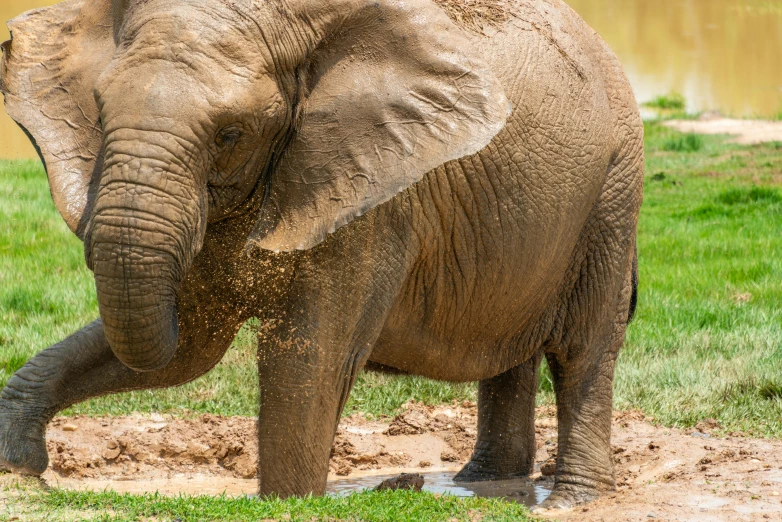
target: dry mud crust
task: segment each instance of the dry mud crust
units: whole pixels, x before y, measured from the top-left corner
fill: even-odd
[[[613,444],[618,490],[585,507],[549,515],[560,520],[609,521],[654,520],[737,521],[782,520],[782,441],[745,438],[739,435],[717,436],[720,427],[713,421],[703,421],[696,429],[682,430],[653,426],[638,412],[615,413]],[[51,464],[44,477],[50,484],[70,488],[140,492],[157,490],[163,493],[254,493],[257,451],[254,419],[207,415],[190,420],[162,416],[86,417],[57,418],[48,431]],[[366,475],[457,470],[468,459],[474,442],[477,410],[473,403],[431,407],[411,403],[395,418],[369,421],[357,415],[342,420],[332,453],[329,480]],[[540,408],[537,412],[537,468],[556,454],[556,422],[554,408]],[[543,485],[551,481],[536,474]]]
[[[685,133],[721,135],[732,135],[733,137],[730,141],[741,144],[755,144],[767,142],[782,141],[782,121],[745,120],[731,119],[718,116],[712,117],[707,114],[699,120],[673,120],[665,121],[663,125]]]
[[[509,19],[513,6],[511,0],[434,0],[437,5],[441,7],[452,20],[464,28],[482,34],[487,27],[497,28]]]

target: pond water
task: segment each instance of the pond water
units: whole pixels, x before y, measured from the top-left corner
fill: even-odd
[[[684,95],[689,111],[719,110],[727,115],[745,117],[772,117],[782,114],[782,0],[566,0],[607,42],[618,56],[632,84],[639,102],[648,101],[657,96],[675,92]]]
[[[715,110],[734,116],[772,117],[782,113],[782,0],[565,0],[600,33],[618,55],[641,102],[672,92],[684,94],[690,111]],[[2,111],[0,115],[0,158],[34,157],[35,153],[24,135]],[[0,0],[0,20],[4,21],[28,9],[56,3],[48,0]],[[7,27],[0,23],[0,41],[8,38]]]

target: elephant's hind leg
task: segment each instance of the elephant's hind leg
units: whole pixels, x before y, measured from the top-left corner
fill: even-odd
[[[630,291],[623,291],[621,310],[614,325],[594,341],[594,345],[575,352],[571,357],[549,352],[547,358],[553,377],[557,405],[558,439],[555,485],[554,490],[542,506],[546,508],[565,509],[594,500],[602,493],[615,489],[613,458],[610,442],[612,418],[612,388],[616,358],[624,337]]]
[[[573,260],[568,282],[563,286],[559,318],[546,347],[546,355],[553,377],[556,396],[558,425],[558,450],[554,490],[542,507],[565,508],[596,499],[602,492],[615,490],[613,459],[610,443],[612,415],[612,390],[615,362],[624,339],[634,293],[635,230],[643,175],[642,156],[634,160],[613,170],[606,189],[588,222],[576,251],[581,254]]]
[[[215,329],[209,337],[200,330],[183,328],[178,351],[170,363],[160,370],[142,373],[134,371],[123,365],[114,355],[105,338],[101,321],[97,320],[60,342],[38,354],[14,374],[0,394],[0,469],[31,475],[42,475],[48,464],[45,437],[46,426],[56,413],[76,403],[95,397],[124,391],[175,386],[193,380],[211,369],[222,358],[239,326],[226,325],[225,331]]]
[[[480,381],[478,396],[478,434],[475,448],[471,459],[453,479],[458,482],[473,482],[505,479],[530,475],[533,471],[536,449],[534,420],[535,410],[535,397],[538,380],[538,370],[543,354],[536,354],[528,361],[493,378]]]

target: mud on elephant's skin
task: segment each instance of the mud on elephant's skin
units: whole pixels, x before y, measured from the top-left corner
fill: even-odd
[[[472,458],[457,478],[468,481],[529,474],[534,461],[534,401],[538,364],[547,356],[555,382],[559,422],[556,485],[548,505],[567,507],[615,487],[609,442],[614,361],[622,343],[634,293],[635,231],[643,178],[642,124],[629,86],[614,56],[574,12],[558,0],[484,1],[502,6],[507,16],[461,25],[448,17],[457,0],[287,0],[215,2],[200,0],[72,0],[20,16],[9,23],[15,39],[4,44],[1,84],[7,110],[34,140],[46,165],[55,205],[83,244],[97,290],[101,318],[32,359],[10,379],[0,398],[0,466],[35,475],[46,469],[45,426],[60,409],[92,397],[121,391],[178,385],[202,375],[220,360],[244,320],[261,317],[258,369],[261,389],[259,486],[261,494],[300,495],[325,491],[329,453],[338,420],[356,375],[367,364],[443,380],[479,382],[479,438]]]

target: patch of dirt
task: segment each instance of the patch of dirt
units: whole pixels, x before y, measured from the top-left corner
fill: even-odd
[[[699,120],[672,120],[663,122],[663,125],[685,133],[709,134],[725,134],[734,136],[731,142],[742,144],[753,144],[778,141],[782,142],[782,121],[744,120],[731,119],[722,117],[707,117]]]
[[[337,476],[351,475],[354,471],[363,472],[372,470],[384,473],[391,469],[438,471],[456,469],[469,459],[476,439],[477,409],[474,403],[466,402],[459,406],[431,407],[415,403],[408,403],[403,412],[391,419],[368,421],[361,415],[354,415],[343,420],[340,425],[332,452],[330,471]]]
[[[688,431],[653,426],[641,411],[616,412],[612,441],[618,489],[593,503],[577,510],[549,514],[559,520],[598,521],[659,520],[728,520],[732,521],[782,520],[782,441],[752,439],[733,434],[727,437],[716,436],[721,427],[714,419],[704,419]],[[254,419],[208,415],[193,419],[138,415],[122,417],[76,417],[55,419],[48,431],[51,464],[44,477],[49,483],[71,488],[138,492],[157,490],[166,494],[187,493],[239,494],[255,492],[257,449]],[[455,472],[468,460],[476,435],[477,409],[472,402],[430,408],[413,402],[393,419],[368,420],[357,414],[342,420],[332,451],[329,480],[401,473]],[[542,485],[551,485],[550,464],[556,455],[556,419],[554,407],[538,408],[536,418],[537,447],[535,480]],[[7,474],[0,482],[12,479]]]
[[[254,479],[257,475],[256,464],[258,455],[255,419],[206,415],[193,419],[180,419],[158,415],[146,416],[134,415],[118,417],[58,417],[48,426],[47,437],[50,465],[44,477],[71,484],[81,479],[105,479],[142,481],[150,479],[170,479],[187,475],[217,476],[235,479]],[[357,414],[342,420],[331,453],[330,472],[333,477],[344,477],[356,472],[379,471],[386,472],[392,469],[418,469],[432,471],[451,469],[469,458],[474,444],[477,409],[473,403],[450,407],[434,408],[412,403],[398,416],[380,421],[370,421]]]
[[[179,473],[195,472],[244,478],[256,477],[257,457],[257,439],[255,435],[255,421],[249,418],[206,415],[190,420],[169,418],[158,415],[148,416],[110,417],[94,418],[82,416],[55,419],[49,426],[47,432],[47,444],[50,460],[50,471],[59,477],[70,478],[158,478]]]
[[[560,520],[597,521],[683,520],[694,521],[743,521],[782,520],[782,441],[751,439],[734,435],[722,438],[712,435],[720,427],[714,419],[705,419],[697,424],[695,429],[681,430],[656,427],[636,417],[629,420],[622,414],[615,417],[613,444],[618,488],[616,493],[610,494],[589,505],[570,512],[555,515]]]

